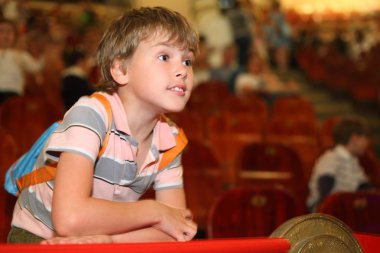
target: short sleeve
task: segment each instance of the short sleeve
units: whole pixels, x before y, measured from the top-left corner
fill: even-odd
[[[71,152],[83,155],[95,162],[99,152],[99,148],[103,140],[107,130],[106,114],[102,111],[101,104],[93,98],[87,97],[82,97],[65,115],[65,117],[50,138],[46,151],[47,157],[53,160],[57,160],[61,152]]]

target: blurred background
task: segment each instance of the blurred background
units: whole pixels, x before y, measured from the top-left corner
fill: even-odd
[[[263,222],[272,226],[246,232],[252,236],[268,236],[275,227],[285,220],[296,215],[307,213],[304,205],[307,194],[307,184],[316,158],[333,144],[331,135],[334,124],[345,116],[361,118],[368,129],[371,142],[367,153],[359,160],[376,187],[380,186],[380,32],[380,0],[280,0],[184,0],[178,1],[160,0],[34,1],[0,0],[1,16],[16,23],[17,38],[13,48],[29,52],[34,58],[44,58],[44,67],[36,73],[25,73],[24,91],[16,96],[5,100],[0,106],[0,135],[2,139],[0,157],[0,165],[2,174],[16,158],[25,152],[46,127],[63,116],[67,108],[67,100],[81,91],[63,92],[63,79],[82,58],[86,60],[87,67],[83,70],[86,83],[96,83],[100,78],[95,59],[96,46],[104,29],[110,21],[128,9],[143,6],[166,6],[183,14],[198,31],[200,36],[200,52],[194,65],[195,85],[192,96],[184,112],[169,116],[185,130],[190,141],[183,158],[185,183],[189,204],[200,227],[199,238],[205,238],[211,226],[208,219],[214,202],[223,193],[238,186],[275,186],[287,190],[293,200],[283,202],[277,193],[270,193],[278,197],[272,203],[268,193],[261,190],[260,194],[250,200],[257,214],[262,211],[266,218],[257,218],[255,225]],[[279,202],[290,204],[298,210],[293,212],[274,206]],[[259,144],[266,149],[252,149],[251,154],[246,147]],[[289,215],[277,216],[276,208]],[[264,208],[271,204],[271,212]],[[256,171],[250,167],[257,163]],[[380,233],[379,225],[374,232]]]

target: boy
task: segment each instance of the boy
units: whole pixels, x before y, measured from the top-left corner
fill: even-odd
[[[106,137],[105,133],[108,126],[106,110],[97,99],[90,97],[82,97],[65,115],[63,121],[51,137],[37,163],[44,165],[55,161],[58,162],[54,180],[30,186],[21,192],[14,213],[11,231],[7,240],[11,242],[73,243],[100,243],[142,241],[189,241],[196,235],[197,226],[192,220],[191,212],[186,209],[182,178],[181,153],[186,143],[186,139],[178,128],[166,120],[162,113],[182,111],[189,98],[193,83],[192,63],[197,50],[198,36],[182,15],[161,7],[130,10],[111,24],[103,36],[98,47],[98,61],[101,69],[102,79],[98,87],[111,106],[113,119],[110,132],[104,153],[98,159],[99,148]],[[156,194],[156,200],[136,200],[154,183]],[[167,154],[172,154],[169,160]]]
[[[359,165],[358,157],[364,154],[368,148],[369,140],[364,127],[361,122],[355,119],[348,119],[343,119],[334,127],[333,134],[335,145],[332,149],[326,151],[316,162],[309,185],[310,194],[307,201],[307,205],[310,211],[315,211],[325,198],[330,194],[337,192],[352,192],[371,188],[370,182],[362,167]]]

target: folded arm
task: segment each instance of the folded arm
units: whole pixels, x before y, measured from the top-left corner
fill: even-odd
[[[191,220],[191,212],[185,209],[185,201],[183,190],[179,189],[165,190],[161,193],[157,193],[157,200],[143,200],[135,202],[117,202],[99,199],[91,197],[93,177],[93,163],[83,156],[71,153],[62,153],[60,159],[58,166],[53,197],[52,212],[52,218],[54,226],[59,236],[68,237],[87,236],[112,235],[111,241],[127,241],[138,238],[144,239],[140,235],[144,232],[149,240],[155,237],[162,239],[183,241],[195,235],[196,227],[195,223]]]

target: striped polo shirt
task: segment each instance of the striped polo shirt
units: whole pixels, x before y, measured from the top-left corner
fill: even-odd
[[[36,164],[37,168],[52,162],[57,162],[61,152],[70,152],[82,155],[94,162],[93,186],[92,197],[114,201],[124,201],[128,202],[137,201],[146,190],[152,186],[157,190],[183,187],[181,158],[182,152],[162,169],[158,169],[164,152],[176,146],[175,137],[179,134],[179,129],[162,117],[155,126],[153,132],[152,144],[143,164],[137,170],[136,155],[138,143],[133,137],[128,126],[128,120],[119,96],[115,93],[111,95],[102,93],[110,103],[113,117],[110,135],[104,151],[101,157],[97,157],[108,128],[108,117],[105,108],[96,98],[88,97],[82,97],[65,115],[63,120],[48,141]],[[34,185],[24,189],[21,193],[16,204],[13,216],[12,225],[29,231],[44,238],[50,238],[55,234],[51,219],[51,208],[54,180]]]
[[[333,177],[336,180],[330,193],[343,192],[352,192],[357,191],[360,185],[364,183],[368,183],[369,181],[362,167],[360,166],[358,158],[354,156],[342,145],[337,145],[332,149],[327,151],[316,161],[309,185],[309,196],[307,202],[307,206],[310,207],[314,206],[319,199],[318,181],[320,177],[325,175]]]

